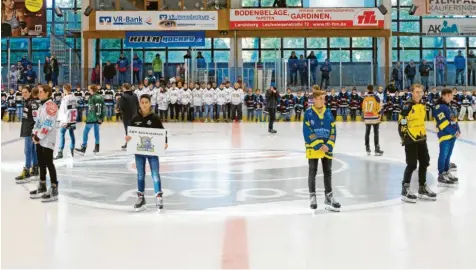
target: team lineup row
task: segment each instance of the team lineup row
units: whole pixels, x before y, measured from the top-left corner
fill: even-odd
[[[52,100],[53,93],[47,84],[31,90],[26,86],[22,91],[25,103],[21,134],[25,139],[25,167],[22,173],[17,179],[18,184],[28,182],[32,174],[40,174],[40,183],[37,189],[31,192],[31,198],[42,197],[44,201],[58,200],[58,183],[53,160],[57,129],[60,131],[60,142],[57,158],[63,158],[64,134],[69,131],[71,138],[70,150],[73,157],[75,152],[83,155],[86,151],[89,130],[94,129],[95,139],[94,152],[99,152],[99,138],[100,126],[105,116],[105,102],[95,85],[89,87],[90,98],[88,102],[89,109],[83,134],[83,141],[80,148],[75,148],[74,131],[76,127],[77,101],[70,85],[66,85],[60,108]],[[334,198],[332,192],[332,159],[337,133],[334,116],[331,109],[325,106],[327,94],[315,86],[312,95],[313,105],[304,112],[303,131],[306,150],[306,156],[309,160],[309,187],[311,208],[315,209],[317,205],[315,191],[315,184],[318,162],[320,158],[324,169],[325,199],[326,208],[333,211],[339,211],[340,205]],[[421,101],[423,94],[423,86],[415,85],[410,99],[406,101],[399,116],[399,124],[398,129],[405,149],[407,165],[402,182],[402,200],[416,203],[416,197],[410,190],[411,175],[419,163],[419,180],[420,186],[418,194],[421,198],[435,200],[437,195],[429,189],[426,182],[426,171],[429,164],[429,158],[424,121],[426,117],[426,107]],[[441,98],[435,103],[433,112],[437,125],[440,144],[440,155],[438,159],[439,183],[446,186],[454,186],[459,180],[450,173],[450,159],[453,147],[460,132],[455,113],[449,105],[454,96],[450,89],[444,89],[441,94]],[[124,124],[127,142],[130,138],[127,134],[127,126],[135,126],[150,128],[163,128],[160,116],[153,110],[151,94],[136,95],[128,84],[124,84],[124,93],[119,101],[121,110],[124,114]],[[368,86],[368,91],[362,102],[363,117],[367,129],[365,142],[367,151],[370,155],[369,137],[370,129],[374,128],[375,155],[383,155],[378,142],[378,127],[381,120],[382,103],[378,94],[373,92],[373,86]],[[159,157],[136,155],[136,166],[138,170],[138,201],[134,207],[141,211],[145,205],[144,193],[145,163],[149,159],[159,210],[163,207],[160,175],[158,171]],[[278,94],[272,86],[265,94],[270,107],[276,106]],[[50,189],[46,189],[46,168],[49,172],[52,185]],[[33,97],[39,92],[39,101]],[[269,133],[274,133],[271,125]],[[271,115],[274,108],[270,108]],[[164,147],[168,147],[168,141]]]

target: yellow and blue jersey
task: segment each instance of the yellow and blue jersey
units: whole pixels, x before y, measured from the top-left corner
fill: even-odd
[[[335,145],[336,137],[336,133],[335,120],[330,110],[324,109],[322,113],[318,113],[314,106],[312,106],[305,111],[303,123],[303,134],[305,142],[306,152],[306,158],[311,159],[328,158],[333,159],[333,149]],[[325,153],[319,149],[324,145],[328,147],[329,151]]]
[[[436,105],[433,111],[433,116],[436,121],[436,125],[438,130],[437,135],[439,139],[439,143],[446,140],[449,140],[455,137],[457,132],[461,132],[458,124],[456,115],[452,114],[452,112],[448,104],[441,100],[439,100]]]

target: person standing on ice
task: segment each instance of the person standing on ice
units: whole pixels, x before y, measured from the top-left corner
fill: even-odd
[[[335,120],[330,110],[325,107],[325,102],[326,92],[320,90],[320,86],[313,86],[313,94],[314,102],[313,106],[305,111],[303,123],[303,136],[305,141],[306,151],[306,158],[308,159],[309,167],[308,183],[310,196],[310,209],[317,209],[316,186],[316,178],[319,160],[321,159],[324,173],[325,199],[326,209],[331,211],[340,212],[341,205],[334,199],[332,189],[332,170],[333,148],[335,147],[336,135],[336,131]]]
[[[163,202],[160,176],[159,171],[159,156],[142,155],[136,154],[135,159],[137,170],[138,200],[134,206],[135,211],[140,211],[145,210],[146,201],[144,197],[145,187],[145,170],[146,160],[148,160],[150,166],[151,174],[154,184],[154,189],[156,200],[156,205],[158,209],[163,209]],[[164,129],[164,127],[159,116],[151,110],[151,97],[145,94],[140,97],[140,108],[138,114],[136,114],[132,120],[132,126],[136,127],[156,129]],[[168,142],[167,135],[166,133],[164,149],[168,149]],[[131,136],[126,136],[126,142],[131,141]]]

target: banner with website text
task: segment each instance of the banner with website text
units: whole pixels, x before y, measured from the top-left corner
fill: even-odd
[[[309,8],[303,9],[293,8],[285,9],[234,9],[230,10],[230,29],[247,29],[251,30],[260,29],[370,29],[384,29],[384,15],[376,8]]]
[[[458,18],[432,19],[422,18],[422,32],[430,36],[476,36],[476,18]]]

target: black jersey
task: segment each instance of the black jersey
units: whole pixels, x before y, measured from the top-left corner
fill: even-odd
[[[17,107],[15,98],[15,94],[11,94],[7,96],[7,107],[11,109],[13,109]]]
[[[85,92],[84,95],[84,103],[86,107],[88,103],[89,101],[89,97],[90,99],[91,95],[89,92]]]
[[[355,110],[359,108],[360,102],[360,96],[357,94],[352,93],[350,96],[350,109]]]
[[[81,91],[77,91],[73,93],[76,98],[77,102],[79,108],[84,107],[84,97],[82,92]]]
[[[104,102],[109,104],[114,103],[114,91],[111,89],[106,89],[104,92]]]
[[[22,92],[20,91],[18,91],[14,93],[16,105],[18,107],[22,107],[24,102],[23,95],[22,97]]]
[[[59,92],[54,92],[53,95],[53,101],[59,106],[61,103],[62,97],[62,93],[58,91]]]
[[[7,103],[7,95],[6,93],[2,91],[1,94],[1,106],[2,108],[6,108],[8,106]]]

